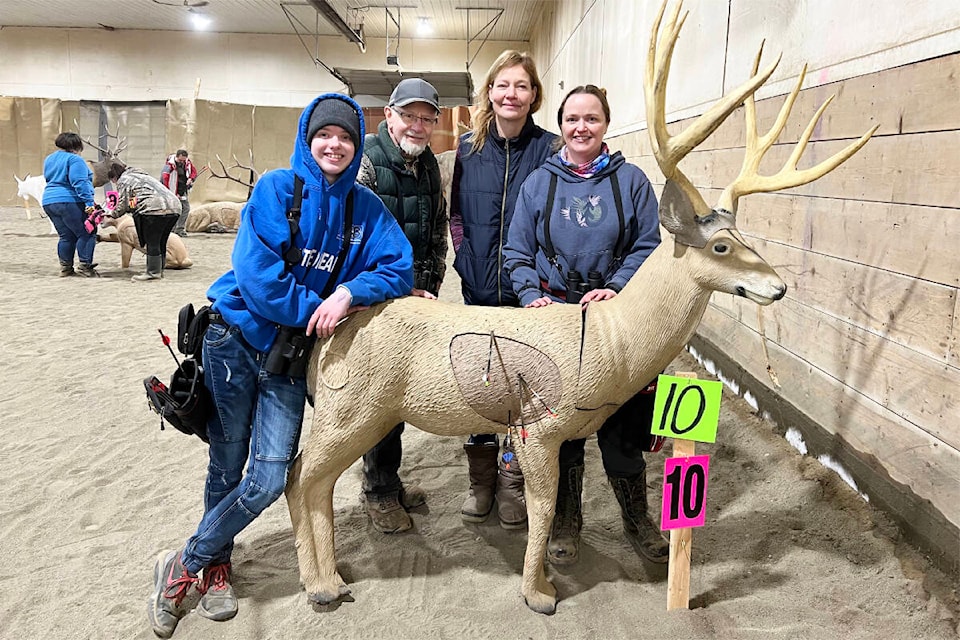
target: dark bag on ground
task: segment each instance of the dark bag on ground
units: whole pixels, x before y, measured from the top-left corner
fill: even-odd
[[[204,384],[203,371],[200,359],[204,335],[209,324],[210,306],[204,306],[196,313],[191,303],[180,309],[177,338],[177,349],[186,356],[174,372],[168,387],[154,375],[143,380],[150,408],[161,417],[160,428],[164,429],[164,421],[185,434],[196,435],[205,442],[209,442],[207,434],[207,421],[213,410],[213,399]]]

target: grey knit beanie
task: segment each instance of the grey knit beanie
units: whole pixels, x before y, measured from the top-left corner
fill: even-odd
[[[338,98],[331,97],[319,101],[310,116],[307,133],[307,144],[310,145],[316,133],[323,127],[331,124],[342,127],[350,136],[356,148],[360,148],[360,121],[356,110],[347,102]]]

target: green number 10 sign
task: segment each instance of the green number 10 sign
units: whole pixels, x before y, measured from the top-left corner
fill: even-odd
[[[655,399],[654,417],[651,431],[653,435],[709,443],[715,443],[719,416],[722,382],[661,375],[657,379],[657,391]]]

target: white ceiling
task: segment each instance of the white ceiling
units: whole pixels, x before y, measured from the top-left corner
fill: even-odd
[[[151,0],[0,0],[0,30],[5,26],[98,28],[191,31],[190,11],[201,12],[212,20],[211,31],[236,33],[305,34],[338,35],[337,31],[304,0],[208,0],[206,5],[191,9],[183,4],[184,0],[163,0],[178,6],[161,5]],[[555,0],[328,0],[330,4],[352,28],[363,21],[363,30],[366,38],[397,38],[397,28],[390,16],[400,21],[400,38],[422,37],[416,34],[418,17],[427,17],[435,30],[428,38],[463,40],[470,38],[510,41],[528,41],[544,4]],[[504,10],[495,26],[485,32],[480,31],[498,14],[490,7]],[[185,0],[193,5],[203,0]],[[283,8],[294,18],[295,27]]]

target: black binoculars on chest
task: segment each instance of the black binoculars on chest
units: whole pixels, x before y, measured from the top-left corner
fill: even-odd
[[[565,298],[567,303],[579,303],[584,295],[588,292],[595,289],[603,288],[605,284],[602,275],[599,271],[592,270],[588,272],[586,282],[578,271],[574,269],[569,269],[566,275],[566,283],[567,285]]]

